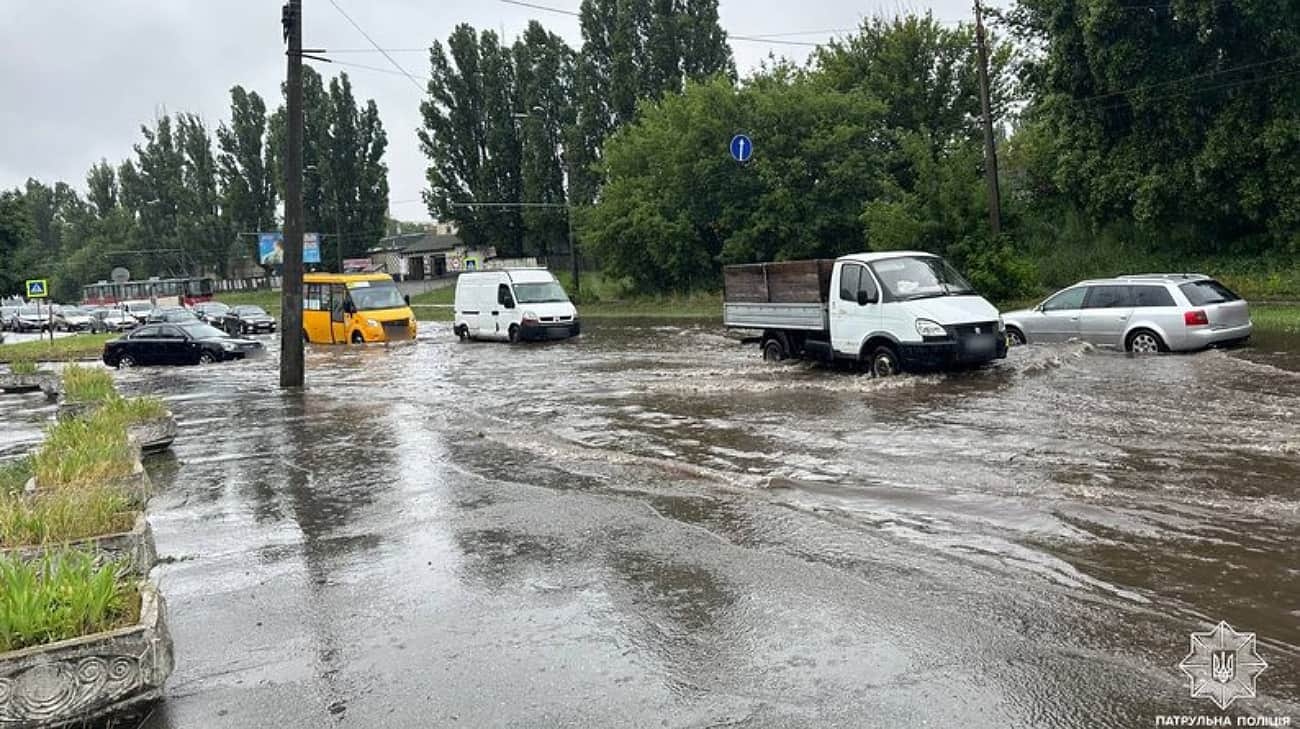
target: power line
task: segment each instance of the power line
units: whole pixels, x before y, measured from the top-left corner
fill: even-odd
[[[1245,79],[1208,86],[1146,98],[1142,101],[1148,102],[1180,97],[1203,92],[1219,90],[1300,74],[1300,67],[1291,70],[1260,77]],[[1107,111],[1133,105],[1127,99],[1114,104],[1091,108],[1096,111]]]
[[[393,66],[410,80],[412,84],[416,86],[418,91],[422,93],[427,90],[387,52],[378,45],[369,34],[364,31],[343,9],[335,0],[328,0],[335,8],[366,40],[390,62]]]
[[[1217,76],[1251,68],[1261,67],[1292,60],[1300,59],[1300,53],[1289,56],[1245,64],[1209,72],[1191,75],[1170,80],[1077,99],[1071,99],[1072,103],[1085,103],[1101,99],[1129,94],[1167,86],[1195,79]]]
[[[771,44],[813,47],[821,45],[820,43],[800,41],[781,40],[749,35],[737,35],[728,33],[728,39]],[[580,12],[518,0],[498,0],[503,3],[574,17],[580,17]]]

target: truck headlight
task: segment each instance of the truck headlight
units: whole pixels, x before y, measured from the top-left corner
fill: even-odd
[[[1001,332],[1005,332],[1006,328],[1003,318],[999,316],[997,321],[998,331]]]
[[[926,319],[918,319],[915,324],[915,328],[918,334],[923,337],[945,337],[948,333],[944,328],[936,322]]]

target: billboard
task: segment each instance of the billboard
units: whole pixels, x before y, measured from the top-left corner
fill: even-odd
[[[284,249],[282,232],[259,233],[259,262],[265,266],[277,266],[283,264]],[[321,263],[319,233],[305,233],[303,239],[303,263]]]

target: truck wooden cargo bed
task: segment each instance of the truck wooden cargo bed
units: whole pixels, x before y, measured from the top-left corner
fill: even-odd
[[[724,266],[724,326],[751,329],[792,329],[822,332],[828,328],[827,305],[834,259],[814,259],[799,261]]]

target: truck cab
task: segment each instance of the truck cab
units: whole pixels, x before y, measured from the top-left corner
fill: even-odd
[[[923,252],[901,251],[847,255],[837,259],[729,266],[725,269],[724,324],[733,328],[762,330],[761,342],[764,359],[777,361],[790,357],[851,361],[867,366],[875,375],[886,376],[900,372],[978,365],[1006,355],[1005,331],[996,307],[981,297],[957,270],[939,256]]]

